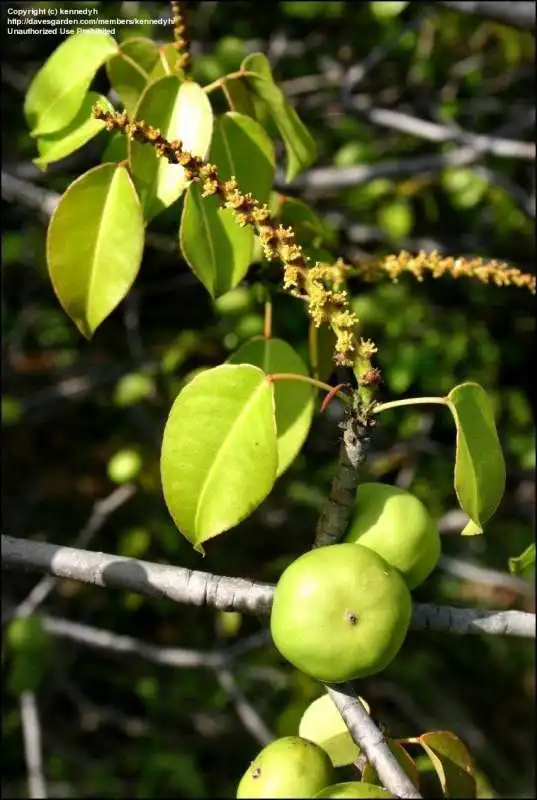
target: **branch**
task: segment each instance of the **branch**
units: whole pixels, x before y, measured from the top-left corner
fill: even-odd
[[[326,685],[327,691],[340,713],[353,739],[361,748],[369,761],[374,767],[383,785],[397,797],[406,798],[421,798],[421,795],[408,777],[391,751],[384,735],[379,729],[357,697],[350,683],[343,683],[336,686]]]
[[[437,0],[435,4],[443,6],[452,10],[466,14],[473,14],[516,27],[523,30],[535,31],[535,2],[501,2],[497,0],[491,1],[483,0],[458,2],[450,0]]]
[[[76,537],[74,543],[78,547],[86,547],[94,536],[103,526],[108,518],[112,514],[135,494],[136,488],[131,485],[124,485],[117,488],[107,497],[96,502],[86,523]],[[59,578],[48,575],[37,583],[28,595],[13,611],[12,616],[26,616],[33,613],[55,587]]]
[[[169,599],[176,602],[199,606],[206,605],[222,610],[236,610],[256,614],[269,614],[274,588],[271,584],[262,584],[238,578],[231,578],[183,568],[159,564],[108,554],[2,536],[2,564],[16,568],[23,568],[103,587],[118,588],[152,597]]]
[[[122,589],[151,597],[166,598],[176,602],[200,606],[206,605],[223,610],[235,610],[258,615],[269,615],[275,586],[270,584],[194,571],[184,568],[158,564],[102,553],[97,553],[40,542],[35,542],[2,535],[2,568],[26,569],[98,586]],[[519,611],[484,611],[426,604],[414,604],[411,627],[415,630],[432,630],[463,634],[498,634],[535,639],[535,614]]]
[[[36,696],[33,692],[27,691],[20,696],[20,707],[26,766],[28,775],[28,798],[47,798],[47,794],[43,767],[40,720],[36,700]]]
[[[488,611],[472,609],[466,609],[444,606],[435,606],[431,604],[414,605],[412,623],[413,630],[431,630],[447,632],[458,634],[482,634],[482,633],[532,638],[536,638],[536,619],[535,614],[518,611]]]

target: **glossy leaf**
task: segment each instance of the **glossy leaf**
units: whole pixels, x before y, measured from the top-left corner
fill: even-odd
[[[205,158],[211,142],[213,123],[213,112],[206,95],[198,84],[190,81],[181,83],[180,78],[174,75],[162,78],[149,85],[141,97],[135,113],[135,117],[160,130],[161,134],[169,140],[180,140],[185,150],[194,155]],[[145,220],[150,219],[176,201],[186,189],[188,183],[183,167],[158,157],[152,146],[129,140],[129,158],[133,176],[143,205]]]
[[[278,440],[278,468],[277,475],[280,476],[292,463],[305,442],[311,426],[314,406],[314,389],[306,383],[290,381],[275,381],[274,386],[276,424]],[[267,339],[263,337],[256,337],[243,345],[228,359],[228,363],[248,363],[257,366],[267,374],[288,373],[307,375],[307,369],[299,355],[287,342],[276,338]]]
[[[344,721],[332,699],[327,693],[312,702],[305,711],[299,723],[299,736],[317,744],[326,751],[335,767],[345,766],[353,763],[357,760],[360,753],[360,748],[353,740]],[[361,703],[370,714],[370,707],[364,699],[360,698]]]
[[[270,492],[276,477],[277,463],[277,445],[273,389],[265,374],[253,365],[225,365],[204,371],[193,378],[179,394],[172,407],[164,431],[161,454],[161,477],[164,496],[171,515],[180,532],[202,553],[201,543],[236,525],[256,508]]]
[[[52,54],[34,78],[27,92],[24,107],[24,111],[33,136],[49,134],[65,128],[75,116],[81,107],[90,84],[99,67],[117,52],[118,46],[114,39],[106,34],[97,34],[81,33],[67,38]]]
[[[184,77],[182,70],[176,71],[176,65],[179,57],[177,50],[172,43],[167,43],[158,48],[158,59],[153,68],[150,76],[152,81],[156,80],[164,76],[177,74],[181,77]]]
[[[256,118],[255,108],[250,90],[247,87],[244,80],[237,78],[226,78],[222,85],[222,90],[226,97],[230,110],[235,111],[253,118]]]
[[[241,228],[235,220],[231,210],[221,208],[217,197],[202,198],[200,186],[193,184],[188,190],[181,220],[180,235],[181,250],[188,264],[213,297],[218,297],[236,286],[241,281],[252,262],[254,242],[254,233],[250,227]],[[253,120],[235,112],[229,112],[219,118],[216,123],[208,161],[216,164],[221,181],[235,176],[242,191],[251,192],[261,202],[265,202],[269,196],[274,173],[274,151],[271,143],[261,126]]]
[[[291,226],[295,232],[297,240],[302,244],[315,243],[319,245],[323,243],[333,245],[336,238],[334,232],[327,223],[323,220],[304,202],[295,198],[281,196],[278,216],[280,221],[285,227]]]
[[[509,570],[511,574],[520,575],[524,575],[525,572],[533,567],[535,563],[536,553],[536,546],[534,542],[526,548],[520,556],[516,557],[512,557],[508,559]]]
[[[85,337],[90,338],[100,323],[113,311],[129,290],[137,274],[142,257],[144,237],[143,221],[139,199],[126,168],[112,164],[105,164],[91,170],[72,183],[63,196],[50,221],[47,237],[47,262],[52,284],[62,306]]]
[[[92,116],[93,105],[98,102],[100,106],[109,111],[113,111],[113,105],[103,96],[92,92],[88,92],[79,111],[71,122],[64,128],[50,135],[38,137],[37,144],[40,156],[32,161],[39,167],[44,168],[49,164],[63,159],[83,146],[105,128],[105,122]]]
[[[454,480],[456,493],[461,507],[470,517],[470,521],[463,531],[463,535],[471,535],[483,532],[482,525],[493,515],[501,500],[505,487],[505,465],[495,425],[492,409],[485,390],[477,383],[465,383],[454,388],[449,394],[446,399],[454,418],[457,430],[455,471]]]
[[[454,799],[459,798],[476,798],[476,782],[473,759],[465,746],[456,735],[448,731],[439,731],[422,734],[417,740],[424,748],[431,760],[438,776],[445,797]]]
[[[286,177],[289,182],[312,163],[316,156],[316,146],[315,141],[290,104],[282,91],[274,82],[269,61],[263,53],[255,53],[250,55],[243,61],[241,69],[248,73],[247,78],[248,85],[266,105],[271,116],[279,131],[286,149],[287,159]]]
[[[131,38],[122,43],[116,55],[110,59],[107,65],[108,76],[112,86],[117,93],[126,111],[129,115],[133,114],[140,97],[150,79],[151,74],[159,61],[159,51],[157,46],[152,40],[145,38]]]
[[[419,788],[419,772],[414,761],[407,751],[399,741],[388,738],[388,745],[406,774],[412,782],[416,788]],[[365,766],[362,772],[362,780],[372,784],[381,785],[381,782],[373,765],[369,761]]]

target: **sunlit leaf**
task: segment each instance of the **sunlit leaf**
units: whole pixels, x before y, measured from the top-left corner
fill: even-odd
[[[461,798],[476,798],[476,782],[473,759],[462,741],[454,734],[448,731],[438,731],[423,734],[417,739],[425,749],[433,764],[439,779],[445,797],[454,799]]]
[[[190,81],[183,83],[177,75],[161,78],[148,86],[142,95],[136,109],[135,117],[158,129],[168,141],[180,140],[185,151],[202,158],[206,157],[211,141],[213,126],[213,112],[206,95],[198,84]],[[171,164],[164,158],[157,155],[154,148],[147,144],[129,140],[129,159],[135,183],[141,199],[146,220],[150,219],[177,200],[185,190],[188,184],[184,168],[177,164]]]
[[[520,556],[509,558],[508,562],[510,574],[520,575],[524,575],[525,572],[535,565],[536,551],[536,546],[534,542],[526,548]]]
[[[110,82],[120,99],[129,115],[133,114],[137,103],[150,78],[152,72],[159,60],[159,51],[157,45],[152,40],[145,38],[131,38],[122,43],[116,55],[107,62],[107,70]]]
[[[62,197],[50,221],[47,237],[47,260],[50,277],[60,303],[85,337],[90,338],[94,331],[126,295],[136,277],[142,257],[144,237],[143,221],[139,199],[126,168],[113,164],[105,164],[92,169],[73,182]]]
[[[88,92],[77,114],[66,127],[52,134],[37,137],[37,145],[40,155],[33,163],[42,168],[49,164],[62,159],[74,152],[83,146],[105,128],[104,120],[96,119],[92,113],[92,107],[96,102],[107,111],[113,111],[113,105],[103,96],[92,92]]]
[[[279,131],[285,146],[287,158],[286,180],[291,181],[311,164],[316,156],[316,145],[313,138],[298,116],[280,88],[274,82],[269,61],[263,53],[255,53],[248,56],[242,63],[241,69],[248,73],[247,78],[248,84],[251,88],[265,104],[271,116]]]
[[[66,127],[79,111],[93,77],[101,65],[117,52],[118,46],[114,39],[106,34],[97,34],[81,33],[69,37],[55,50],[34,78],[27,92],[24,107],[24,111],[33,136],[49,134]]]
[[[282,474],[294,460],[304,443],[310,430],[313,415],[314,399],[314,391],[310,385],[301,382],[285,381],[274,381],[274,388],[276,423],[278,442],[278,476]],[[248,363],[257,366],[267,374],[284,373],[307,375],[307,369],[299,355],[287,342],[276,338],[257,337],[243,345],[228,359],[228,363]]]
[[[470,517],[470,521],[462,533],[466,535],[482,533],[482,525],[493,515],[501,500],[505,487],[505,465],[489,399],[484,389],[478,384],[469,382],[455,387],[446,398],[454,418],[457,430],[455,471],[454,480],[456,493],[461,507]]]
[[[237,286],[253,260],[254,233],[250,227],[241,228],[237,223],[231,210],[221,208],[217,197],[203,197],[199,186],[194,184],[188,189],[181,220],[180,237],[181,249],[188,264],[214,298]],[[269,197],[274,171],[274,153],[272,144],[261,126],[250,118],[235,112],[230,112],[221,116],[216,123],[208,161],[217,165],[220,180],[236,177],[241,191],[250,192],[261,202],[265,202]]]
[[[234,365],[225,364],[205,371],[192,379],[180,393],[172,406],[164,431],[161,454],[161,476],[164,495],[170,513],[181,533],[200,551],[203,542],[236,525],[256,508],[272,489],[277,469],[277,445],[273,387],[262,370],[248,364]]]

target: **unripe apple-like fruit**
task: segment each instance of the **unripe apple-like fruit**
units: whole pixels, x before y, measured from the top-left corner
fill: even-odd
[[[381,787],[372,784],[361,782],[345,782],[326,787],[315,795],[315,798],[393,798],[396,796]]]
[[[402,577],[381,557],[370,549],[356,544],[337,544],[312,550],[299,557],[284,571],[275,589],[270,624],[273,641],[283,657],[303,672],[323,682],[341,682],[371,675],[381,671],[394,659],[406,636],[411,618],[411,600],[409,591]]]
[[[376,552],[400,572],[409,588],[413,589],[425,580],[437,564],[440,556],[441,549],[439,532],[435,523],[424,504],[415,496],[401,488],[379,483],[363,483],[357,490],[354,516],[345,538],[345,542],[355,542]]]
[[[326,751],[335,767],[345,766],[354,763],[360,755],[360,747],[354,742],[340,713],[330,695],[326,693],[309,704],[300,721],[298,732],[300,736],[316,743]],[[366,701],[360,697],[361,702],[369,715],[370,709]]]
[[[241,779],[237,792],[237,798],[300,798],[311,797],[329,783],[333,778],[333,768],[330,759],[324,750],[314,743],[300,737],[291,736],[278,739],[272,742],[261,751]]]

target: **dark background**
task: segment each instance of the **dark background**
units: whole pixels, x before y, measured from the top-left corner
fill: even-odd
[[[159,485],[160,438],[168,410],[186,378],[196,369],[221,363],[237,345],[261,331],[263,308],[250,280],[215,306],[177,252],[178,207],[168,210],[151,224],[141,272],[130,295],[86,343],[57,303],[47,276],[44,247],[50,199],[101,159],[106,133],[43,174],[31,163],[36,154],[23,117],[24,91],[58,42],[51,37],[6,36],[4,4],[2,44],[2,190],[3,532],[70,546],[82,532],[86,548],[274,582],[285,566],[311,545],[316,518],[333,474],[337,444],[336,413],[316,418],[303,451],[259,509],[237,528],[211,542],[203,562],[176,530],[166,510]],[[189,4],[194,78],[204,85],[237,68],[247,52],[267,52],[277,79],[318,142],[319,156],[315,166],[396,165],[351,187],[323,190],[289,188],[334,224],[339,236],[333,252],[351,261],[373,254],[435,248],[447,253],[503,259],[525,271],[534,271],[535,172],[532,159],[492,153],[494,137],[531,142],[534,125],[534,32],[444,8],[440,3],[412,3],[395,16],[381,3],[321,2],[242,3],[205,2]],[[269,729],[275,736],[294,734],[306,705],[320,693],[318,684],[285,664],[263,634],[265,622],[62,581],[38,608],[48,616],[48,650],[37,698],[48,792],[53,796],[230,797]],[[533,582],[507,576],[507,559],[525,549],[534,537],[534,299],[527,290],[445,278],[418,284],[410,275],[397,282],[352,283],[353,303],[368,335],[376,341],[384,377],[382,399],[444,393],[463,380],[480,381],[492,398],[508,471],[506,496],[483,537],[461,538],[452,479],[455,434],[448,413],[424,407],[384,415],[364,477],[408,487],[425,502],[444,532],[442,564],[414,595],[420,601],[485,608],[534,610]],[[360,682],[359,690],[393,736],[416,735],[426,730],[451,729],[468,744],[482,773],[481,796],[534,796],[534,649],[530,641],[410,633],[401,653],[385,672]],[[225,673],[205,668],[169,668],[58,636],[58,620],[76,621],[158,646],[210,651],[236,645],[243,650]],[[20,702],[12,687],[14,656],[3,650],[3,795],[28,797]],[[274,309],[274,333],[292,343],[306,358],[307,322],[296,300],[281,296]],[[135,450],[143,458],[133,494],[124,503],[107,474],[108,461],[119,450]],[[20,572],[3,575],[3,622],[40,579]],[[169,15],[163,3],[94,3],[103,17]],[[489,137],[471,163],[453,166],[453,153],[469,141],[468,134]],[[168,27],[149,25],[120,27],[120,36],[172,37]],[[379,121],[379,108],[411,117],[412,133]],[[113,493],[119,507],[99,522],[95,504]],[[434,123],[454,138],[443,143],[426,138],[424,123]],[[94,80],[98,91],[109,91],[103,69]],[[437,166],[422,168],[422,156],[438,156]]]

